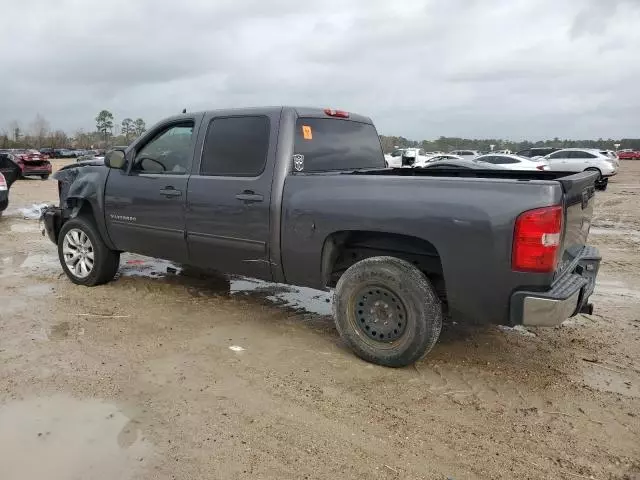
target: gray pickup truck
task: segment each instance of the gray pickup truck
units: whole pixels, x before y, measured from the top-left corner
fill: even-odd
[[[185,114],[163,120],[125,149],[113,149],[103,160],[72,164],[56,173],[61,203],[44,211],[43,218],[48,237],[57,245],[62,268],[73,283],[88,286],[103,284],[116,276],[121,252],[133,252],[236,275],[320,289],[334,289],[334,315],[338,331],[359,357],[386,366],[403,366],[417,361],[432,348],[439,336],[444,315],[456,321],[552,326],[579,312],[588,313],[600,261],[598,251],[586,245],[593,210],[595,174],[468,169],[387,169],[376,130],[369,118],[337,110],[281,107],[211,111]]]

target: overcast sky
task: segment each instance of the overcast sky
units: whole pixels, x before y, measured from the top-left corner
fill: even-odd
[[[288,104],[340,108],[371,116],[382,134],[429,140],[442,135],[478,138],[495,137],[510,139],[640,137],[640,0],[306,0],[107,0],[6,0],[0,8],[0,132],[15,118],[26,128],[38,112],[54,127],[72,132],[79,128],[94,129],[96,112],[105,108],[114,113],[117,123],[126,117],[143,117],[149,124],[186,108],[190,111],[226,107]]]

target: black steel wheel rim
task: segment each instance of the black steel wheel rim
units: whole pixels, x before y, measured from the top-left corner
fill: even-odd
[[[357,328],[367,337],[378,342],[392,342],[400,339],[406,329],[407,317],[405,306],[397,294],[385,287],[377,286],[369,286],[356,291],[353,313]]]

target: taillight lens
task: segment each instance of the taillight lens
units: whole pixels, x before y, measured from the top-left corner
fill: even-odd
[[[536,168],[537,170],[544,171],[546,169],[546,165],[537,165]]]
[[[0,191],[6,191],[7,189],[7,183],[5,178],[1,172],[0,175]]]
[[[560,246],[563,222],[563,206],[551,206],[528,211],[521,214],[516,221],[514,235],[512,257],[512,270],[534,272],[553,272],[556,268]]]

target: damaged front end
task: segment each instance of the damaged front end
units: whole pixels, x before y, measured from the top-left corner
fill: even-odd
[[[67,165],[52,175],[58,182],[59,206],[50,205],[43,209],[40,218],[41,230],[53,243],[57,244],[59,234],[64,223],[69,219],[77,215],[84,201],[96,196],[97,186],[104,184],[106,168],[101,160],[96,160]]]

